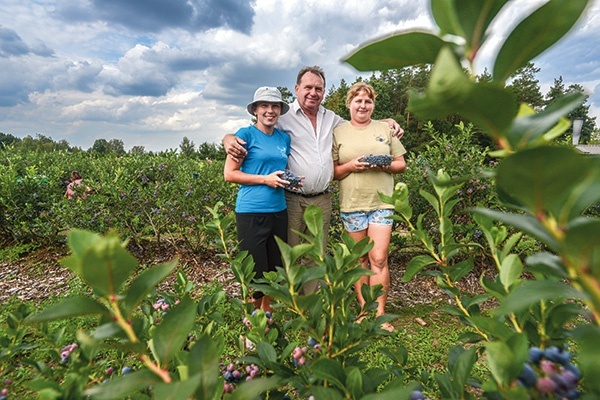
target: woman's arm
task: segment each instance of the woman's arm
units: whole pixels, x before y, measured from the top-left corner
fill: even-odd
[[[334,180],[341,180],[345,178],[349,175],[354,172],[361,172],[370,169],[369,163],[362,161],[363,156],[360,156],[343,164],[339,164],[339,160],[334,160]]]
[[[392,163],[388,166],[386,170],[390,173],[392,174],[396,174],[404,172],[406,169],[406,162],[403,156],[398,156],[400,157],[395,157],[392,161]]]

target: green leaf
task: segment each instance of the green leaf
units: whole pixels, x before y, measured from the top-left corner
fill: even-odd
[[[578,270],[584,272],[589,268],[591,274],[597,278],[600,277],[600,220],[581,217],[568,225],[565,236],[563,253],[571,265],[575,266]]]
[[[587,391],[596,393],[600,392],[600,346],[597,345],[600,343],[600,328],[589,324],[578,327],[573,333],[573,336],[579,345],[579,352],[577,357],[579,365],[585,376],[584,384]]]
[[[403,365],[407,362],[408,358],[408,352],[406,348],[402,346],[399,346],[392,349],[385,347],[381,347],[376,350],[386,356],[395,364],[399,365]]]
[[[166,366],[168,362],[181,350],[194,324],[196,313],[196,303],[187,295],[175,306],[168,311],[160,324],[155,329],[152,336],[152,345],[154,354],[161,366]]]
[[[554,282],[546,280],[540,281],[529,281],[525,282],[508,295],[499,308],[494,311],[494,315],[506,315],[515,312],[519,312],[525,310],[543,300],[555,300],[560,298],[565,299],[585,299],[586,296],[572,287],[562,282]]]
[[[344,389],[345,374],[343,369],[341,365],[337,362],[333,360],[329,359],[322,358],[315,361],[312,366],[313,368],[313,372],[316,378],[328,381],[329,383],[338,388]]]
[[[438,200],[435,196],[428,192],[422,189],[418,191],[420,192],[419,193],[422,197],[426,199],[436,212],[439,216],[440,205]]]
[[[198,376],[199,386],[195,393],[197,398],[206,400],[219,399],[222,393],[222,381],[219,379],[215,379],[214,372],[219,369],[219,361],[221,357],[223,349],[223,336],[219,336],[214,338],[204,333],[192,347],[190,353],[188,360],[188,373],[192,376]]]
[[[477,84],[467,78],[455,55],[447,48],[443,48],[432,70],[428,87],[425,95],[414,94],[410,97],[409,108],[424,119],[434,119],[450,114],[459,114],[471,120],[494,138],[498,138],[510,125],[516,113],[514,95],[505,89],[496,85],[480,83]]]
[[[446,44],[441,38],[431,33],[414,31],[400,34],[396,34],[390,37],[381,38],[361,46],[358,50],[351,54],[341,61],[347,62],[359,71],[370,71],[394,69],[400,69],[409,66],[423,64],[430,64],[434,63],[437,56],[442,47]]]
[[[71,251],[75,256],[80,258],[83,257],[86,251],[101,239],[101,236],[94,232],[77,229],[72,229],[69,233],[67,237],[67,242],[69,247]]]
[[[474,0],[458,2],[454,0],[440,0],[431,2],[432,14],[436,22],[442,30],[442,34],[446,33],[466,38],[467,46],[471,53],[476,54],[478,50],[484,42],[486,32],[491,22],[508,0]]]
[[[454,387],[460,390],[466,385],[467,381],[470,377],[471,371],[474,365],[477,360],[476,347],[472,347],[469,349],[461,352],[457,359],[453,364],[451,369],[451,373],[454,379]]]
[[[473,262],[472,258],[468,258],[454,265],[447,267],[449,276],[453,282],[457,282],[467,275],[473,268]]]
[[[588,175],[591,164],[586,157],[569,148],[553,146],[544,146],[518,152],[505,159],[498,165],[496,183],[499,197],[504,202],[522,208],[526,208],[536,215],[548,212],[556,218],[563,214],[571,215],[572,200],[573,192],[578,193],[587,188],[577,189]]]
[[[500,280],[504,286],[507,292],[513,284],[518,281],[521,275],[523,270],[523,266],[521,261],[516,254],[510,254],[505,258],[503,259],[500,268]]]
[[[364,392],[363,387],[363,379],[361,371],[358,367],[349,367],[346,379],[346,387],[347,391],[351,394],[352,398],[357,399],[361,398]]]
[[[570,112],[582,104],[585,100],[585,96],[579,92],[571,92],[557,99],[543,110],[537,113],[533,110],[527,111],[522,108],[505,135],[512,149],[520,150],[543,144],[548,141],[546,135],[562,121],[567,129],[570,124],[564,117]]]
[[[137,259],[127,251],[115,233],[109,233],[108,235],[97,241],[82,255],[81,262],[81,271],[82,277],[99,295],[107,297],[116,294],[121,286],[130,276],[137,266]]]
[[[540,222],[539,220],[529,215],[508,213],[482,208],[475,208],[474,212],[497,220],[513,226],[537,238],[556,251],[558,248],[558,244],[555,239],[545,228]]]
[[[269,378],[264,378],[254,379],[248,382],[244,382],[239,389],[234,391],[232,395],[226,398],[229,400],[256,400],[257,398],[261,398],[260,395],[270,390],[277,388],[281,383],[274,377]]]
[[[418,273],[424,268],[428,266],[436,263],[436,260],[432,257],[428,255],[421,255],[412,258],[409,263],[402,278],[402,282],[408,282]]]
[[[277,361],[277,353],[274,347],[269,343],[261,341],[257,345],[258,354],[261,361],[263,361],[264,365],[269,365]]]
[[[600,157],[596,157],[582,156],[579,160],[584,162],[580,171],[581,183],[574,188],[567,201],[568,207],[564,207],[562,211],[561,220],[571,219],[581,214],[589,208],[600,203]]]
[[[126,316],[130,316],[134,309],[154,288],[161,281],[173,271],[177,264],[176,260],[171,262],[164,263],[148,269],[138,275],[127,290],[124,298],[121,304]]]
[[[495,342],[487,342],[485,345],[488,364],[491,372],[495,380],[502,386],[509,386],[512,381],[517,377],[523,367],[523,363],[518,361],[509,345],[503,342],[497,341]]]
[[[505,340],[515,333],[503,323],[496,319],[487,317],[473,317],[468,317],[467,320],[480,329],[486,333],[498,339]]]
[[[493,70],[494,82],[504,82],[512,76],[515,71],[550,47],[565,35],[577,21],[590,0],[550,0],[522,21],[510,34],[503,44],[496,58]]]
[[[86,396],[91,396],[94,400],[111,400],[119,398],[122,399],[139,391],[161,382],[159,378],[149,370],[144,369],[124,375],[112,379],[107,382],[95,386],[85,391]]]
[[[410,387],[395,387],[386,391],[385,387],[380,393],[372,393],[360,398],[360,400],[392,400],[407,399],[410,395],[410,393],[418,387],[412,386]],[[321,397],[314,397],[317,398]]]
[[[109,314],[105,306],[99,303],[94,299],[87,296],[77,296],[68,298],[57,304],[51,305],[38,314],[28,318],[27,321],[34,323],[56,320],[79,316],[94,314]]]
[[[155,399],[174,400],[189,400],[194,393],[201,377],[200,375],[195,375],[186,380],[167,383],[163,383],[155,384],[153,388],[153,394]]]
[[[456,400],[460,399],[459,394],[455,393],[454,387],[449,373],[442,374],[440,373],[435,373],[434,376],[436,382],[441,393],[441,398],[446,399]]]
[[[313,385],[311,388],[312,395],[315,399],[324,400],[345,400],[345,397],[333,388]],[[254,400],[256,399],[251,399]]]

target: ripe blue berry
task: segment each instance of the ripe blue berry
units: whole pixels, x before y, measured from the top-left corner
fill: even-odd
[[[425,397],[422,392],[418,391],[420,390],[414,390],[416,391],[412,391],[409,397],[409,400],[424,400],[425,398]]]
[[[571,355],[567,351],[562,349],[555,346],[551,346],[544,351],[545,358],[551,361],[556,362],[562,365],[564,365],[570,361]]]
[[[533,387],[536,383],[537,379],[537,375],[533,369],[530,365],[526,363],[523,368],[518,378],[518,379],[525,387],[529,388]]]
[[[314,347],[314,346],[319,343],[314,339],[315,338],[309,337],[307,342],[310,347]]]
[[[568,363],[564,365],[564,369],[571,372],[579,379],[583,378],[582,377],[582,373],[580,369],[578,367],[571,363]]]
[[[129,373],[131,372],[131,368],[127,366],[126,366],[122,368],[121,373],[122,374],[124,375]]]
[[[533,364],[538,365],[540,361],[543,357],[544,355],[544,351],[537,347],[534,347],[530,348],[528,361]]]

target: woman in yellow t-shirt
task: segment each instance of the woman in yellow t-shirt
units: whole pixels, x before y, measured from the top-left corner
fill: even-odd
[[[375,121],[371,119],[375,104],[376,94],[373,87],[363,82],[358,82],[349,89],[346,104],[350,112],[351,118],[349,122],[336,128],[334,132],[333,144],[334,178],[340,181],[340,210],[345,229],[356,242],[368,236],[375,246],[361,260],[362,266],[372,271],[373,275],[363,277],[354,285],[360,303],[363,307],[365,302],[361,293],[361,287],[365,284],[372,286],[381,284],[385,293],[378,298],[377,316],[384,315],[390,281],[388,261],[388,249],[391,237],[393,220],[388,218],[394,211],[393,205],[385,203],[379,198],[378,192],[391,196],[394,186],[393,175],[405,171],[406,165],[403,155],[407,152],[398,138],[392,136],[388,123]],[[395,329],[390,323],[383,323],[382,328],[391,332]]]

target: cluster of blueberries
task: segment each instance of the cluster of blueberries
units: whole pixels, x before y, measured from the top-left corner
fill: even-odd
[[[153,304],[153,308],[154,310],[158,310],[167,311],[170,307],[170,305],[163,299],[159,299]]]
[[[270,311],[265,311],[265,315],[267,319],[267,325],[265,328],[265,333],[268,333],[270,329],[269,326],[273,324],[274,320]],[[248,329],[252,329],[252,324],[249,318],[244,316],[243,320],[244,326],[245,324]],[[254,310],[251,314],[253,318],[256,314],[258,310]]]
[[[110,380],[110,376],[115,372],[114,367],[110,366],[107,369],[106,367],[105,374],[106,378],[104,379],[102,383],[105,383],[109,381]],[[124,366],[121,370],[121,374],[124,375],[128,374],[132,371],[131,367],[127,366]]]
[[[543,350],[534,346],[530,349],[528,361],[517,379],[517,383],[529,389],[534,388],[544,395],[550,395],[554,394],[557,398],[575,399],[579,398],[581,394],[578,388],[578,384],[582,376],[580,369],[570,362],[572,355],[567,351],[556,346],[552,346]]]
[[[74,350],[78,348],[78,346],[75,342],[71,344],[66,346],[62,348],[61,353],[61,362],[62,364],[66,364],[69,360],[70,355]]]
[[[293,349],[292,356],[292,362],[296,367],[305,365],[307,361],[306,356],[310,348],[306,347],[297,347]],[[309,337],[307,342],[309,346],[313,349],[313,353],[317,353],[321,350],[321,346],[313,337]]]
[[[224,387],[224,393],[229,393],[233,392],[236,383],[243,379],[246,381],[250,381],[259,375],[260,369],[257,365],[253,364],[246,366],[245,370],[246,374],[245,377],[236,367],[234,363],[230,363],[223,369],[222,374],[225,380]]]
[[[365,162],[369,163],[371,167],[376,166],[374,167],[383,166],[389,166],[394,158],[392,156],[387,154],[375,155],[371,154],[363,157],[362,161]]]
[[[292,171],[288,170],[286,170],[281,174],[279,175],[281,179],[288,181],[289,183],[285,185],[284,189],[297,190],[301,187],[301,184],[302,178]]]

